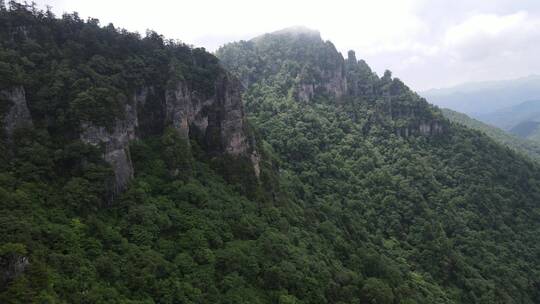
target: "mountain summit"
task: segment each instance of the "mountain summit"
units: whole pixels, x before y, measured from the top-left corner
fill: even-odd
[[[412,134],[435,135],[442,133],[445,127],[440,113],[436,111],[423,99],[413,92],[400,80],[392,77],[391,72],[387,71],[380,79],[363,60],[357,61],[354,51],[349,51],[345,60],[330,41],[323,41],[318,33],[310,30],[297,31],[293,28],[278,31],[260,36],[248,41],[237,42],[226,45],[218,50],[216,54],[224,65],[241,79],[243,84],[247,87],[254,83],[271,81],[280,86],[280,91],[285,91],[300,102],[309,102],[319,99],[332,100],[338,104],[346,100],[378,105],[383,109],[376,114],[386,113],[394,121],[401,119],[399,125],[394,125],[395,133],[405,136]]]

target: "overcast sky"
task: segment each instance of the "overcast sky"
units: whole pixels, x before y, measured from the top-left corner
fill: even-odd
[[[357,58],[363,58],[380,75],[386,68],[416,90],[448,86],[464,82],[515,78],[540,73],[540,0],[353,0],[349,1],[283,0],[262,1],[252,0],[151,0],[35,0],[39,7],[52,6],[56,15],[76,11],[84,18],[90,16],[100,19],[103,26],[111,22],[116,26],[143,33],[148,29],[152,29],[166,36],[213,51],[225,42],[251,38],[260,34],[291,26],[303,25],[320,31],[323,39],[332,41],[342,53],[350,49],[356,50]]]

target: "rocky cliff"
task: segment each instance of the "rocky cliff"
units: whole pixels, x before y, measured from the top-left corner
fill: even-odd
[[[375,88],[374,83],[378,78],[374,72],[369,67],[364,60],[357,60],[356,56],[354,51],[350,50],[348,53],[348,56],[345,62],[346,75],[347,83],[347,95],[352,96],[362,96],[366,98],[373,98],[375,95]]]
[[[146,136],[148,129],[161,130],[169,126],[173,127],[179,135],[187,140],[192,139],[197,140],[210,155],[229,155],[243,157],[251,160],[256,176],[259,172],[258,154],[252,144],[252,140],[248,135],[241,96],[241,86],[239,81],[223,70],[215,80],[213,93],[208,95],[200,94],[185,81],[177,81],[172,88],[161,90],[150,87],[144,87],[138,90],[125,106],[123,118],[116,120],[112,129],[85,122],[82,126],[80,138],[85,143],[103,147],[103,158],[112,166],[115,175],[114,194],[123,191],[134,174],[129,151],[129,142]],[[146,108],[151,97],[154,113],[163,113],[163,117],[148,119]]]
[[[30,264],[30,260],[26,254],[26,250],[22,249],[25,247],[15,245],[17,244],[7,243],[0,247],[0,290],[4,290],[11,282],[22,274],[23,274]]]
[[[183,138],[188,144],[177,146],[188,147],[194,140],[205,155],[194,155],[214,163],[222,161],[226,156],[251,162],[254,175],[259,173],[258,155],[253,138],[249,134],[243,109],[241,83],[223,68],[216,57],[202,49],[167,39],[150,30],[145,37],[109,26],[103,29],[96,20],[85,22],[77,17],[73,17],[69,34],[61,27],[54,27],[26,10],[26,5],[12,5],[21,14],[18,18],[2,10],[6,15],[0,27],[0,41],[4,42],[0,56],[0,128],[2,141],[9,142],[18,128],[34,125],[39,134],[49,138],[58,154],[80,141],[99,148],[102,157],[114,170],[114,182],[109,184],[113,195],[124,190],[134,175],[130,145],[135,140],[166,136],[171,129],[176,130],[179,136],[174,136],[174,141]],[[83,174],[87,159],[82,158],[67,160],[58,175]],[[20,134],[34,139],[38,134]],[[190,148],[177,154],[191,153]],[[178,168],[170,168],[172,172],[179,172]],[[175,161],[166,166],[176,166]],[[100,160],[92,156],[92,162]]]
[[[215,156],[227,154],[232,156],[245,157],[252,162],[255,175],[259,174],[259,157],[253,143],[253,139],[248,135],[241,96],[242,87],[239,81],[226,72],[221,70],[213,85],[213,93],[209,95],[200,94],[185,81],[177,81],[173,88],[160,90],[150,86],[138,89],[124,106],[122,118],[116,119],[111,128],[84,121],[80,125],[80,138],[84,143],[101,147],[103,159],[110,164],[114,172],[114,181],[111,191],[112,196],[124,190],[134,174],[129,148],[130,142],[154,133],[148,130],[161,130],[171,125],[185,140],[196,139],[208,153]],[[4,135],[9,142],[17,128],[34,126],[27,104],[24,87],[18,86],[0,91],[2,106],[1,124]],[[151,112],[164,115],[152,115],[148,111],[149,99],[152,99]]]
[[[186,82],[177,82],[174,89],[166,90],[165,94],[166,116],[165,124],[170,124],[184,137],[197,137],[207,147],[209,152],[216,153],[227,153],[233,155],[241,155],[247,153],[250,148],[246,128],[246,124],[241,97],[241,86],[239,81],[224,72],[217,77],[214,84],[214,94],[208,97],[202,96],[195,91],[191,90]]]
[[[30,127],[33,125],[29,109],[27,105],[24,88],[21,86],[15,86],[4,90],[0,90],[0,100],[2,110],[1,117],[3,131],[8,140],[12,137],[13,133],[17,128]]]
[[[297,83],[294,88],[294,92],[298,100],[305,102],[308,102],[319,95],[324,95],[339,99],[343,97],[347,92],[347,81],[343,65],[339,65],[331,69],[314,69],[313,71],[316,75],[316,77],[308,77],[304,78],[300,77],[297,78]]]
[[[331,42],[322,42],[320,35],[315,38],[323,43],[319,46],[323,51],[315,56],[312,62],[308,62],[302,68],[300,72],[296,77],[295,82],[294,93],[299,101],[308,102],[319,96],[324,96],[337,99],[340,99],[347,94],[347,78],[345,64],[343,57],[337,51]]]

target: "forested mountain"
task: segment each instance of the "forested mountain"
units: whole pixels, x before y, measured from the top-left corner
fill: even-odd
[[[12,2],[9,9],[0,8],[0,124],[1,128],[0,207],[0,303],[460,303],[540,303],[540,167],[480,133],[450,122],[436,109],[387,72],[381,78],[351,52],[346,60],[315,31],[294,28],[223,46],[214,57],[203,49],[189,47],[149,31],[145,37],[109,25],[101,28],[97,19],[81,20],[76,13],[60,17]]]
[[[419,93],[430,102],[442,107],[451,109],[455,111],[461,112],[488,123],[480,115],[492,113],[502,109],[512,107],[528,100],[534,100],[540,98],[540,76],[536,75],[516,79],[488,82],[468,83],[449,88],[427,90],[427,91]]]
[[[323,42],[317,32],[286,30],[226,45],[216,53],[224,65],[242,77],[248,73],[254,82],[250,83],[244,96],[248,116],[280,161],[280,173],[295,181],[292,190],[309,220],[303,227],[313,226],[328,242],[326,249],[334,253],[332,262],[354,273],[361,273],[359,295],[363,303],[538,303],[538,261],[539,168],[481,133],[446,121],[439,110],[431,106],[388,72],[381,78],[377,77],[362,60],[358,61],[352,51],[344,60],[330,42]],[[355,302],[346,282],[333,280],[328,286],[335,286],[340,292],[326,292],[319,302]],[[377,255],[380,262],[364,264],[366,252]],[[296,290],[300,284],[282,282],[280,288]],[[313,250],[319,252],[320,248],[314,245]]]
[[[513,134],[519,137],[540,143],[540,100],[530,100],[514,106],[505,108],[500,110],[477,116],[480,120],[508,131]]]
[[[540,161],[540,144],[534,141],[521,138],[508,133],[501,129],[494,127],[475,119],[471,118],[464,114],[448,109],[443,109],[441,110],[445,117],[452,121],[482,132],[498,142],[513,149],[518,152],[528,156],[535,160]]]
[[[510,129],[511,133],[522,138],[537,142],[540,142],[540,121],[536,120],[528,120],[521,122],[516,125]]]
[[[512,80],[480,83],[470,83],[450,88],[429,90],[420,94],[428,99],[428,101],[445,108],[452,109],[446,112],[454,118],[464,118],[458,112],[463,112],[487,125],[495,126],[519,137],[540,143],[540,99],[540,76],[529,76],[529,77]],[[469,126],[473,125],[480,127],[476,122],[470,122]],[[523,146],[523,144],[514,143],[513,145]],[[497,134],[497,138],[502,138],[501,134]],[[458,119],[462,122],[469,119]],[[480,126],[485,130],[487,126]],[[504,142],[510,142],[506,138]]]

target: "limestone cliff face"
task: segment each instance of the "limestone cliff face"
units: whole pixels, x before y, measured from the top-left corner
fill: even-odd
[[[418,123],[408,125],[408,126],[396,128],[396,135],[403,137],[407,137],[415,135],[419,135],[429,137],[435,136],[444,133],[445,128],[445,124],[440,121],[434,120],[432,121],[422,121]]]
[[[414,135],[418,135],[430,137],[444,133],[447,125],[442,117],[435,117],[430,111],[430,107],[425,100],[420,99],[412,104],[405,104],[393,101],[391,96],[389,99],[390,104],[390,115],[394,121],[405,121],[407,125],[396,127],[396,135],[404,137],[408,137]]]
[[[324,89],[338,99],[344,96],[347,92],[347,80],[346,76],[345,69],[342,59],[340,55],[340,65],[336,68],[329,71],[323,73],[323,77],[327,79],[324,85]]]
[[[304,102],[308,102],[313,99],[316,95],[325,95],[334,98],[339,99],[347,94],[347,81],[345,67],[343,59],[336,51],[335,57],[331,59],[331,63],[324,66],[316,67],[312,67],[310,73],[310,77],[305,77],[308,79],[303,79],[304,75],[300,74],[297,81],[300,82],[296,85],[295,90],[297,99]]]
[[[17,86],[6,90],[0,90],[0,98],[5,105],[4,107],[5,111],[2,118],[2,129],[9,140],[11,138],[15,129],[23,127],[30,127],[33,125],[29,109],[27,105],[24,88],[21,86]]]
[[[9,283],[22,274],[30,264],[29,257],[22,255],[13,253],[3,257],[0,256],[0,290],[5,289]]]
[[[233,155],[247,154],[250,147],[248,139],[241,95],[242,86],[239,81],[232,77],[227,72],[218,76],[214,84],[214,94],[208,97],[201,96],[197,92],[190,90],[186,82],[178,82],[174,89],[165,91],[166,123],[172,125],[183,137],[199,137],[211,153],[227,153]]]
[[[296,94],[297,99],[304,102],[308,102],[318,95],[321,95],[336,99],[340,99],[347,94],[347,82],[345,62],[341,54],[337,51],[332,43],[328,42],[323,42],[318,34],[311,39],[315,39],[315,46],[319,48],[319,52],[311,54],[312,58],[306,62],[301,71],[297,76],[296,80],[297,84],[294,89]]]
[[[429,136],[436,135],[440,134],[444,132],[444,126],[441,122],[437,121],[427,121],[429,122],[424,122],[419,125],[418,127],[419,133],[425,136]]]
[[[404,137],[408,137],[414,135],[430,137],[444,133],[447,125],[443,116],[422,98],[408,88],[402,81],[397,78],[392,78],[391,71],[386,71],[381,79],[375,75],[366,64],[361,60],[357,62],[354,52],[350,50],[347,61],[347,73],[348,89],[347,96],[357,99],[357,102],[367,102],[375,105],[377,114],[391,119],[396,135]]]
[[[102,147],[103,155],[103,159],[110,164],[114,172],[114,176],[115,180],[113,184],[113,190],[111,194],[114,195],[124,190],[133,176],[134,172],[129,151],[129,142],[137,138],[136,133],[138,125],[137,112],[138,103],[144,98],[145,93],[141,93],[134,96],[132,103],[125,106],[125,114],[124,119],[116,121],[112,130],[101,126],[96,126],[92,124],[83,122],[81,126],[82,131],[79,138],[85,143]],[[141,91],[146,92],[146,89]]]
[[[375,88],[374,83],[379,79],[372,71],[365,61],[356,59],[355,51],[348,51],[348,56],[346,62],[347,94],[347,95],[352,96],[363,97],[369,99],[375,97]]]
[[[170,89],[163,90],[160,94],[154,87],[143,87],[134,95],[129,103],[125,105],[124,118],[116,121],[112,129],[93,125],[89,123],[83,123],[80,138],[83,142],[103,147],[103,158],[112,166],[115,175],[114,194],[123,191],[133,176],[134,172],[129,150],[129,142],[146,136],[148,129],[161,130],[168,126],[172,126],[183,137],[187,139],[192,138],[198,140],[207,151],[214,155],[227,154],[237,156],[245,156],[253,162],[254,172],[258,175],[259,167],[257,154],[248,136],[241,95],[241,83],[224,71],[216,79],[214,83],[214,92],[208,96],[203,96],[190,88],[189,84],[184,81],[179,81]],[[150,112],[147,111],[149,102],[153,107]],[[145,115],[150,115],[152,119],[148,119]]]

